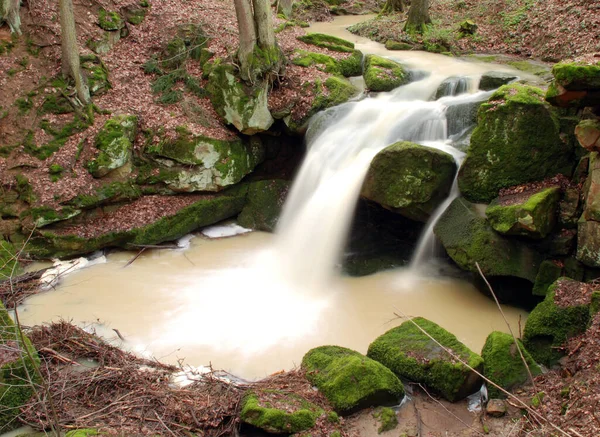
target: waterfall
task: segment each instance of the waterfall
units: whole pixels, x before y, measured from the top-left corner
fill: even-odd
[[[432,75],[389,92],[342,105],[324,112],[312,120],[307,133],[307,155],[291,188],[277,228],[277,257],[283,274],[296,284],[315,285],[327,280],[339,262],[363,181],[373,157],[385,147],[401,140],[413,141],[428,147],[434,147],[452,154],[459,165],[464,154],[452,147],[449,137],[446,111],[455,102],[467,102],[463,96],[445,97],[437,101],[428,101],[444,78]],[[452,195],[459,195],[455,184]],[[440,206],[434,215],[441,215]]]

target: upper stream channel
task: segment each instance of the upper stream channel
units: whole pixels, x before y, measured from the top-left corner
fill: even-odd
[[[329,109],[314,119],[307,134],[308,153],[291,189],[275,235],[255,232],[222,239],[193,238],[186,249],[146,251],[127,267],[135,252],[118,252],[107,255],[107,261],[66,275],[55,289],[30,298],[19,309],[22,324],[31,325],[63,319],[91,329],[124,348],[168,362],[223,369],[243,378],[254,379],[299,365],[304,354],[312,347],[328,344],[343,346],[365,353],[370,342],[379,335],[404,321],[395,315],[422,316],[442,325],[477,353],[492,330],[508,331],[497,305],[466,281],[438,276],[429,265],[432,225],[428,225],[409,267],[357,278],[345,277],[336,272],[365,173],[374,154],[398,140],[409,140],[446,151],[460,164],[464,156],[465,126],[456,117],[451,126],[446,117],[448,107],[487,99],[491,93],[476,91],[479,78],[484,71],[515,71],[505,66],[460,61],[450,57],[416,51],[388,52],[379,44],[351,34],[344,29],[364,17],[342,17],[330,23],[315,23],[309,31],[335,35],[354,42],[358,50],[392,58],[411,68],[417,80],[396,90]],[[451,75],[466,78],[454,87],[465,92],[431,101],[439,85]],[[503,312],[515,331],[525,322],[526,312],[505,306]],[[433,214],[432,221],[443,212],[443,206]],[[459,195],[454,188],[449,196]]]

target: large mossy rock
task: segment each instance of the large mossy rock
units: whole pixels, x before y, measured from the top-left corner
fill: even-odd
[[[243,82],[236,75],[234,65],[216,63],[211,70],[206,87],[210,94],[211,101],[216,112],[229,124],[233,125],[240,132],[249,135],[266,131],[270,128],[274,121],[268,108],[268,96],[269,84],[265,81],[249,86]]]
[[[137,116],[133,115],[118,115],[108,120],[97,134],[95,141],[95,145],[99,152],[97,156],[87,163],[87,168],[94,177],[102,177],[107,175],[111,171],[122,167],[129,163],[131,159],[134,141],[137,134],[138,122]]]
[[[410,81],[410,74],[402,65],[394,61],[375,55],[367,55],[365,59],[364,74],[363,74],[367,88],[372,91],[390,91]]]
[[[15,419],[20,413],[20,408],[25,405],[34,393],[34,387],[41,382],[37,376],[36,369],[40,364],[39,358],[35,349],[28,338],[18,330],[0,301],[0,347],[2,351],[0,358],[0,430],[7,431],[18,426],[19,422]]]
[[[423,383],[436,391],[451,402],[459,400],[478,390],[481,384],[481,378],[470,369],[453,358],[433,340],[422,332],[419,327],[426,332],[445,348],[449,350],[475,370],[480,371],[483,364],[482,358],[473,352],[458,340],[455,336],[436,324],[424,318],[418,317],[403,323],[399,326],[388,331],[379,337],[369,346],[367,356],[381,363],[394,372],[398,376],[414,382]]]
[[[365,198],[375,202],[386,208],[413,220],[426,221],[434,210],[447,196],[451,187],[456,169],[456,165],[453,157],[445,152],[410,142],[398,142],[384,149],[376,155],[372,161],[363,185],[361,195]]]
[[[477,126],[473,132],[465,160],[459,172],[459,187],[464,197],[472,201],[481,202],[489,202],[498,195],[499,189],[554,176],[559,173],[570,175],[572,168],[572,146],[563,142],[560,135],[560,123],[555,109],[545,102],[543,93],[539,88],[516,84],[501,86],[479,109]]]
[[[240,213],[246,201],[247,185],[236,186],[217,194],[197,195],[190,197],[189,204],[174,212],[145,225],[117,231],[96,233],[88,237],[84,237],[70,232],[70,228],[66,222],[66,229],[60,225],[48,227],[40,230],[29,240],[24,252],[34,258],[63,258],[86,254],[107,247],[118,247],[127,248],[158,244],[167,241],[173,241],[195,230],[235,216]],[[186,202],[187,196],[158,196],[158,202],[173,200],[181,203]],[[100,221],[112,219],[113,215],[120,212],[111,210],[96,218]],[[93,218],[88,221],[93,225]],[[134,203],[129,207],[137,207]],[[146,196],[142,201],[151,196]]]
[[[354,43],[335,36],[325,34],[317,33],[309,33],[305,35],[298,36],[297,39],[305,43],[330,50],[340,52],[347,52],[351,53],[355,50]]]
[[[600,105],[600,62],[595,64],[575,63],[571,63],[564,62],[555,65],[552,70],[554,80],[549,87],[546,96],[546,100],[555,106],[564,107],[583,107]]]
[[[563,355],[562,345],[570,338],[586,331],[590,316],[589,303],[593,294],[589,285],[567,278],[559,278],[548,290],[546,297],[543,302],[537,305],[528,317],[523,334],[523,341],[527,349],[536,361],[547,366],[553,366]],[[574,306],[563,306],[556,303],[557,294],[580,295],[587,303]]]
[[[355,351],[346,348],[334,346],[323,346],[309,350],[302,360],[302,367],[306,372],[307,379],[319,389],[338,413],[349,414],[364,408],[377,405],[397,405],[404,395],[404,389],[402,383],[390,370],[379,363]]]
[[[520,340],[518,340],[520,349],[527,364],[526,368],[512,335],[494,330],[487,338],[481,354],[484,361],[483,375],[504,389],[509,390],[528,381],[529,378],[528,367],[533,377],[541,373],[541,368],[537,365]],[[488,393],[490,398],[506,397],[500,390],[488,383]]]
[[[253,390],[247,393],[242,400],[240,417],[243,422],[251,425],[273,434],[291,434],[309,430],[315,426],[317,418],[323,414],[322,409],[298,395],[274,389],[269,390]]]
[[[315,66],[322,71],[329,73],[342,75],[346,77],[359,76],[362,74],[362,53],[357,50],[353,51],[347,58],[337,59],[328,55],[298,49],[294,53],[292,60],[293,64],[305,67]]]
[[[531,193],[520,193],[495,199],[487,208],[485,212],[489,222],[494,230],[504,235],[516,235],[538,239],[546,237],[553,229],[557,220],[558,203],[560,199],[560,187],[550,187]]]
[[[237,219],[239,225],[251,229],[270,232],[274,231],[277,223],[290,186],[290,182],[285,180],[265,180],[249,183],[247,202]]]
[[[521,278],[534,283],[542,258],[539,253],[524,243],[516,239],[505,237],[495,232],[485,218],[483,208],[462,198],[457,198],[450,205],[443,214],[434,228],[434,232],[441,242],[448,254],[460,268],[474,273],[478,273],[475,263],[479,264],[484,274],[490,277],[502,277],[506,276]]]
[[[259,139],[255,138],[244,140],[237,138],[230,140],[219,140],[200,135],[193,135],[184,128],[178,128],[178,135],[174,140],[165,139],[146,148],[145,153],[153,158],[158,165],[159,174],[142,175],[139,181],[152,184],[162,182],[170,189],[177,192],[212,191],[219,191],[227,187],[238,183],[260,163],[265,159],[265,148]]]

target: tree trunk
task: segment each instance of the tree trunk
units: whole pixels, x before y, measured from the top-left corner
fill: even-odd
[[[254,12],[254,20],[256,24],[258,35],[258,43],[261,48],[267,50],[275,47],[275,37],[272,16],[269,0],[253,0]]]
[[[7,22],[10,28],[13,33],[21,34],[20,25],[21,25],[20,16],[20,0],[0,0],[0,22],[5,21]]]
[[[287,19],[291,18],[293,10],[293,0],[279,0],[279,7],[281,14],[282,12]]]
[[[90,95],[87,83],[81,71],[79,53],[77,42],[75,23],[72,0],[59,0],[59,5],[61,32],[62,66],[62,72],[64,76],[70,77],[74,80],[78,97],[83,104],[88,104],[90,101]]]
[[[387,0],[384,6],[381,11],[381,14],[389,14],[397,12],[403,12],[404,10],[404,4],[403,0]]]
[[[249,80],[251,76],[252,64],[252,58],[256,44],[256,34],[252,9],[249,0],[234,0],[235,7],[239,31],[239,49],[237,55],[240,66],[241,77],[245,80]]]
[[[413,32],[422,33],[424,29],[425,25],[431,23],[431,20],[429,14],[429,0],[412,0],[408,15],[408,18],[405,27],[405,31],[409,32]]]

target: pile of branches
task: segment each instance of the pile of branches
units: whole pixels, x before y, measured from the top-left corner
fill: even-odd
[[[93,427],[108,435],[153,436],[157,435],[188,436],[192,433],[198,433],[208,437],[217,437],[233,433],[238,425],[239,404],[245,391],[243,386],[226,382],[210,373],[183,388],[173,385],[172,376],[180,368],[139,357],[111,346],[94,335],[63,321],[52,325],[35,328],[28,334],[40,356],[44,390],[22,409],[21,420],[37,429],[57,428],[64,430]],[[91,368],[81,364],[82,360],[91,360],[97,365]]]

